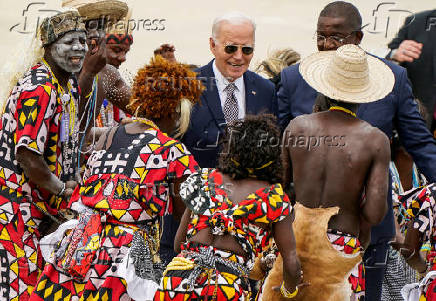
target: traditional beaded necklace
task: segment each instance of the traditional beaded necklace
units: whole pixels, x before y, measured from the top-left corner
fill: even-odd
[[[137,122],[138,122],[148,125],[150,127],[155,129],[159,129],[159,127],[152,121],[148,119],[144,118],[136,118],[132,121]]]
[[[341,111],[353,116],[353,117],[357,117],[355,113],[348,109],[344,108],[340,106],[331,106],[329,109],[329,111]]]
[[[75,98],[73,96],[71,91],[73,88],[70,81],[67,82],[68,93],[66,93],[48,64],[45,59],[41,59],[43,64],[51,74],[53,83],[57,90],[58,97],[60,100],[62,107],[62,113],[60,123],[60,130],[59,137],[62,147],[62,175],[61,180],[64,181],[74,179],[77,156],[78,149],[77,148],[78,134],[77,119],[77,109],[78,105]]]

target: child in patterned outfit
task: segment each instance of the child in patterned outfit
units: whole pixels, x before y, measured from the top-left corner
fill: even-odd
[[[195,300],[207,298],[214,300],[250,300],[250,287],[248,283],[248,277],[256,256],[270,246],[270,238],[273,237],[284,259],[284,282],[281,290],[286,294],[295,296],[298,291],[297,286],[300,280],[300,265],[295,250],[295,241],[292,229],[292,207],[281,185],[282,166],[280,159],[280,148],[278,144],[271,144],[269,139],[280,139],[280,133],[275,124],[275,118],[269,115],[246,117],[244,122],[240,120],[230,124],[224,139],[217,169],[204,169],[200,172],[193,174],[182,184],[180,194],[187,207],[176,237],[175,244],[182,252],[168,265],[154,300]]]

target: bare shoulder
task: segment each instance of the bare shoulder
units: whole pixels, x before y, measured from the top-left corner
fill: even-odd
[[[367,134],[366,141],[368,141],[369,145],[373,146],[373,150],[377,153],[383,153],[385,152],[390,153],[390,142],[388,137],[379,129],[370,125],[371,124],[366,124],[367,130]]]
[[[305,114],[298,116],[292,120],[290,122],[285,130],[289,132],[302,131],[313,121],[314,117],[315,114]]]
[[[121,79],[121,76],[119,70],[113,66],[109,64],[105,64],[107,65],[99,72],[99,76],[103,77],[104,78],[108,78],[112,81],[114,80]]]

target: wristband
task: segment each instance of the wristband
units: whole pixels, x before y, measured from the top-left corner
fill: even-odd
[[[60,196],[62,196],[65,191],[66,187],[66,185],[63,181],[62,183],[62,187],[61,190],[55,195],[59,197]]]
[[[287,290],[284,284],[284,282],[282,282],[282,284],[280,288],[280,291],[283,297],[290,299],[290,298],[294,298],[298,293],[298,287],[296,287],[294,291],[291,293]]]

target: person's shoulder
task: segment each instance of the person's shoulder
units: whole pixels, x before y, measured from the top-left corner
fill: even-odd
[[[289,122],[288,126],[286,127],[285,131],[301,131],[308,128],[309,125],[314,123],[317,118],[319,113],[313,113],[311,114],[304,114],[297,116]]]
[[[275,88],[274,84],[268,79],[265,78],[261,76],[256,73],[249,70],[247,70],[244,75],[244,76],[248,77],[246,78],[255,82],[256,86],[261,86],[262,88],[266,88],[274,90]]]
[[[297,64],[294,64],[283,69],[282,72],[283,73],[290,74],[288,75],[296,74],[300,74],[299,71],[299,69],[300,63],[295,63]]]
[[[373,126],[367,122],[361,119],[361,123],[362,127],[360,131],[360,133],[364,133],[366,137],[364,138],[363,139],[373,145],[376,146],[379,150],[383,148],[390,148],[390,142],[388,136],[378,128]]]
[[[205,73],[210,73],[211,70],[213,73],[212,63],[213,65],[213,61],[212,59],[209,63],[198,68],[194,69],[194,73],[195,72],[200,76],[204,76]]]
[[[27,71],[23,76],[18,82],[18,84],[23,91],[28,91],[35,90],[39,86],[43,86],[47,89],[55,89],[53,82],[53,78],[48,69],[44,66],[40,64],[37,64]]]

